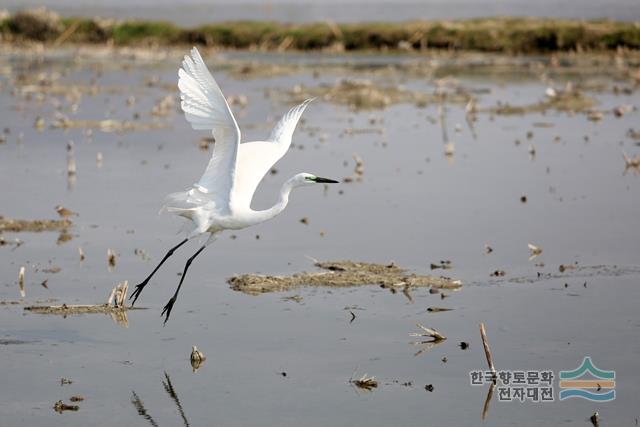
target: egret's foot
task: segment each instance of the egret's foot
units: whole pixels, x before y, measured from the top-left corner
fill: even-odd
[[[129,299],[133,299],[131,306],[133,307],[145,286],[148,284],[148,280],[146,280],[139,284],[138,284],[133,292],[130,296]]]
[[[166,316],[163,325],[167,325],[166,324],[169,319],[170,314],[174,304],[176,300],[176,296],[174,295],[165,306],[160,316],[164,316],[166,312]]]

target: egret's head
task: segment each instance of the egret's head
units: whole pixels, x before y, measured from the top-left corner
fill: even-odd
[[[316,176],[312,174],[306,173],[300,173],[293,177],[292,182],[293,186],[304,186],[311,185],[319,183],[338,183],[338,181],[331,179]]]

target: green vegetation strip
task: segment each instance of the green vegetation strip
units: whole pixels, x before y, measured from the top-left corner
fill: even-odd
[[[452,21],[426,21],[402,23],[369,23],[337,24],[330,22],[306,24],[284,24],[269,22],[231,22],[205,25],[193,28],[181,28],[171,23],[154,21],[120,21],[94,18],[60,18],[55,12],[40,9],[19,12],[0,21],[0,34],[4,42],[38,41],[48,43],[113,43],[117,45],[168,45],[193,44],[237,49],[290,50],[412,50],[439,49],[515,53],[537,53],[558,51],[632,49],[640,49],[640,23],[601,21],[556,20],[525,18],[498,18]]]

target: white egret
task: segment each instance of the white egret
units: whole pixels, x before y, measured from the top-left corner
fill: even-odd
[[[186,236],[179,244],[169,250],[161,261],[145,280],[137,285],[131,296],[133,305],[154,274],[177,249],[191,239],[208,234],[208,239],[186,263],[178,286],[173,296],[165,306],[161,315],[166,315],[164,323],[168,321],[172,309],[191,263],[216,237],[219,232],[230,229],[242,229],[274,218],[286,208],[290,193],[294,188],[322,183],[337,183],[338,181],[319,177],[309,173],[300,173],[292,177],[282,185],[278,201],[269,209],[255,211],[250,206],[255,190],[264,176],[287,151],[292,141],[292,135],[302,114],[312,99],[307,100],[288,111],[276,125],[267,140],[241,143],[240,129],[221,90],[206,66],[198,50],[194,46],[190,56],[186,55],[178,73],[179,77],[178,86],[181,93],[181,106],[187,120],[193,128],[211,130],[215,140],[212,156],[202,177],[187,191],[174,193],[167,196],[163,209],[187,219]]]

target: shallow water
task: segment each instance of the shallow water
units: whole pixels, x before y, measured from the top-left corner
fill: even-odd
[[[286,211],[273,221],[237,233],[237,240],[223,234],[192,266],[169,323],[163,328],[159,312],[173,292],[186,259],[198,246],[189,243],[167,262],[137,303],[148,310],[129,311],[126,329],[102,314],[63,318],[25,312],[22,307],[49,299],[68,304],[104,302],[115,283],[128,279],[131,286],[146,276],[168,248],[178,242],[179,220],[156,214],[165,194],[187,188],[200,174],[211,154],[197,147],[203,132],[193,132],[178,111],[161,119],[148,114],[155,101],[172,92],[179,60],[148,62],[75,60],[64,51],[36,60],[4,54],[0,107],[9,134],[0,146],[0,173],[4,187],[0,214],[14,219],[54,219],[57,203],[77,212],[70,241],[57,245],[57,233],[5,233],[5,239],[20,237],[24,245],[0,247],[0,301],[19,301],[17,274],[21,265],[27,266],[25,300],[20,304],[0,306],[2,377],[0,412],[3,425],[145,425],[131,401],[134,390],[158,425],[182,425],[181,415],[161,384],[168,373],[190,425],[381,425],[418,423],[464,425],[479,424],[487,388],[470,386],[469,371],[486,369],[477,323],[485,321],[497,369],[572,371],[588,355],[600,369],[616,370],[617,400],[599,404],[577,399],[547,403],[492,402],[486,425],[585,425],[594,410],[609,425],[633,425],[638,416],[640,329],[636,306],[640,303],[638,250],[640,215],[638,176],[631,169],[624,174],[623,150],[633,157],[640,149],[625,133],[639,123],[637,110],[617,119],[608,111],[620,104],[638,105],[638,94],[614,95],[611,88],[630,85],[605,71],[571,79],[604,82],[606,89],[588,92],[606,113],[600,122],[589,122],[584,114],[557,113],[504,116],[478,113],[474,139],[465,121],[464,105],[445,104],[448,139],[456,144],[453,158],[445,157],[437,105],[396,104],[382,110],[356,112],[320,99],[309,107],[289,153],[265,179],[255,199],[254,207],[268,207],[285,178],[301,170],[337,179],[352,175],[354,152],[364,160],[363,182],[296,190]],[[226,278],[241,273],[288,274],[314,268],[310,259],[348,259],[395,264],[426,274],[432,261],[451,260],[454,268],[443,273],[463,281],[464,287],[443,300],[425,289],[414,289],[412,299],[376,286],[345,289],[303,288],[291,292],[249,296],[230,290]],[[434,91],[434,80],[405,74],[376,74],[361,55],[358,69],[334,66],[340,59],[309,56],[310,67],[274,78],[238,79],[226,68],[216,69],[215,76],[227,95],[247,95],[247,108],[233,107],[246,140],[263,138],[271,128],[263,120],[278,118],[291,104],[265,95],[265,89],[291,89],[294,85],[316,86],[349,76],[400,82],[411,90]],[[531,103],[543,98],[547,85],[537,73],[484,71],[455,74],[461,87],[478,89],[478,106]],[[129,119],[139,111],[143,123],[158,121],[168,128],[118,133],[50,129],[56,100],[72,119]],[[68,102],[63,96],[23,97],[10,92],[25,87],[15,76],[62,73],[55,83],[88,85],[93,78],[101,91]],[[410,344],[416,323],[436,328],[448,337],[442,344],[415,357],[420,348]],[[78,181],[70,188],[66,176],[66,143],[73,139]],[[78,394],[85,396],[78,412],[54,413],[52,404]],[[348,384],[349,378],[373,374],[381,385],[367,394]],[[208,357],[202,368],[193,374],[188,358],[194,343]],[[259,59],[287,65],[292,56],[226,56],[236,61]],[[527,242],[542,247],[542,255],[529,262]],[[118,253],[116,267],[109,272],[106,252],[110,247]],[[560,263],[608,268],[558,270]],[[385,130],[344,135],[345,128]],[[450,312],[428,313],[430,305],[454,308]],[[144,85],[152,74],[168,87]],[[45,118],[45,131],[34,129],[36,115]],[[50,264],[63,269],[54,275],[39,271]],[[124,100],[133,93],[138,103],[129,108]],[[568,79],[551,73],[558,88]],[[143,260],[134,249],[143,249],[152,259]],[[537,149],[534,160],[527,154],[530,143]],[[80,262],[77,247],[82,246],[87,258]],[[388,57],[385,62],[403,62],[408,58]],[[496,270],[505,270],[505,277],[489,277]],[[102,168],[96,165],[97,152],[103,155]],[[468,351],[458,348],[461,341],[470,342]],[[282,297],[302,296],[300,304]],[[61,386],[63,376],[74,383]],[[77,113],[67,111],[77,101]]]

